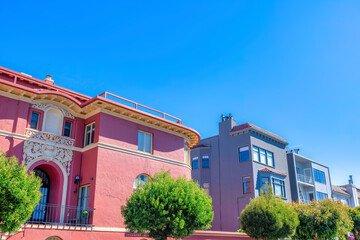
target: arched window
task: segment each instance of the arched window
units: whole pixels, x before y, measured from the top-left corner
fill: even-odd
[[[52,108],[48,110],[47,110],[45,114],[45,121],[43,131],[46,132],[58,135],[61,135],[62,123],[62,116],[60,112],[56,109]]]
[[[42,185],[39,190],[42,194],[42,196],[37,207],[36,205],[32,214],[31,221],[45,221],[47,212],[46,210],[47,208],[50,185],[50,182],[49,177],[46,172],[38,168],[34,169],[35,176],[39,177],[42,181]]]
[[[46,238],[46,240],[61,240],[61,238],[55,236],[51,236],[51,237]]]
[[[142,175],[138,175],[135,179],[133,187],[135,189],[139,187],[145,186],[144,185],[150,178],[149,176],[141,174]]]

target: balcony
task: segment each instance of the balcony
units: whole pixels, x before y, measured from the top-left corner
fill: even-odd
[[[92,228],[94,208],[81,209],[75,206],[67,206],[51,204],[38,204],[35,208],[30,219],[26,223],[26,227],[38,227],[41,225],[47,225],[56,226],[58,229],[60,225],[62,229],[67,228],[72,229],[76,229],[76,227],[87,228]]]
[[[301,174],[297,174],[297,180],[300,182],[312,185],[314,184],[314,181],[312,176],[309,176]]]

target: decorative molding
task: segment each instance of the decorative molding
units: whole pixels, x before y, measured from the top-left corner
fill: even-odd
[[[75,118],[73,114],[66,110],[64,110],[64,109],[49,103],[35,102],[32,106],[33,108],[45,111],[48,108],[55,108],[61,111],[64,117],[67,117],[73,119]]]
[[[51,133],[42,132],[32,129],[26,129],[25,134],[26,136],[30,138],[48,142],[52,143],[57,144],[68,146],[73,146],[75,141],[74,139],[69,138],[61,136],[56,135]]]
[[[73,150],[61,148],[53,145],[40,143],[26,140],[23,147],[23,161],[26,166],[31,166],[35,162],[39,160],[53,161],[63,166],[66,170],[67,175],[69,176],[70,172],[71,163],[73,155]]]

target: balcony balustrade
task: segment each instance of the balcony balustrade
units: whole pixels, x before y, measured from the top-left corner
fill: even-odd
[[[67,206],[51,204],[38,204],[35,208],[30,219],[26,223],[31,225],[35,224],[56,225],[80,227],[92,227],[94,208],[90,208],[82,209],[75,206]]]
[[[311,176],[309,176],[301,174],[297,174],[297,180],[301,182],[311,184],[313,185],[314,183],[313,177]]]

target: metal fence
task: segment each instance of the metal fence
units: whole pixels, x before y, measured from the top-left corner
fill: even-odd
[[[42,224],[57,225],[78,226],[82,226],[87,227],[92,226],[93,220],[93,215],[95,208],[90,208],[82,209],[77,207],[52,204],[38,204],[35,208],[30,219],[26,222],[29,224]]]

